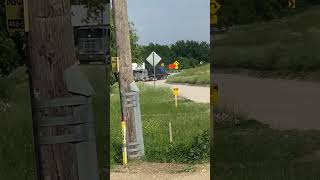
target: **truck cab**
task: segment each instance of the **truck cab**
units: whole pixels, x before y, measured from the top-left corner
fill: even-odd
[[[87,27],[80,27],[74,28],[75,46],[76,46],[78,55],[77,55],[80,62],[86,64],[92,62],[100,61],[104,61],[108,52],[105,50],[107,50],[106,45],[106,40],[107,28],[102,26],[89,26]]]
[[[85,5],[77,4],[73,4],[71,7],[71,14],[72,14],[71,18],[74,34],[74,41],[76,49],[76,55],[79,60],[81,64],[87,64],[93,62],[106,62],[107,57],[110,53],[109,52],[108,43],[110,31],[109,26],[109,19],[110,3],[106,3],[101,10],[97,11],[97,14],[93,14]]]
[[[152,69],[148,70],[148,74],[150,78],[150,79],[155,80],[161,80],[167,79],[168,75],[169,75],[165,69],[164,67],[156,67],[155,71],[156,75],[155,73],[155,79],[154,78],[154,70]]]

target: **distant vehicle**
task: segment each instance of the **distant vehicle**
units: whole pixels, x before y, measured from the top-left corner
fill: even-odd
[[[161,68],[156,68],[156,75],[154,79],[154,71],[153,69],[149,71],[149,74],[148,74],[150,78],[150,79],[155,80],[160,80],[167,79],[168,75],[169,75],[166,71],[164,67],[159,67]]]
[[[76,53],[78,60],[79,58],[80,63],[85,64],[93,62],[105,62],[106,58],[110,53],[107,48],[109,43],[107,40],[110,32],[109,25],[109,11],[106,10],[110,8],[110,3],[106,3],[104,6],[104,9],[101,9],[98,16],[93,14],[90,15],[88,7],[86,5],[76,4],[71,5],[71,20],[73,28],[74,34],[74,41],[76,49]]]
[[[97,61],[102,62],[105,60],[105,53],[104,49],[106,41],[105,42],[106,31],[107,31],[105,27],[101,26],[101,27],[97,26],[94,26],[90,27],[79,27],[74,29],[76,40],[75,38],[75,43],[78,53],[78,57],[80,62],[85,64],[88,63]]]
[[[138,70],[133,70],[134,80],[137,81],[144,81],[142,82],[147,81],[149,80],[148,71],[145,69],[140,69]]]

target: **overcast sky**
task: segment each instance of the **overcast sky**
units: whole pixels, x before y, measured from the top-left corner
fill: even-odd
[[[161,44],[170,44],[174,43],[178,40],[188,40],[205,41],[209,42],[210,38],[209,32],[209,0],[128,0],[128,6],[129,20],[133,22],[140,38],[139,43],[142,44],[156,43]]]

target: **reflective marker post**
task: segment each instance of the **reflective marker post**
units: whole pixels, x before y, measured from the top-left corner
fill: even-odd
[[[172,139],[172,133],[171,122],[169,122],[169,139],[171,144],[173,140]]]
[[[126,141],[126,124],[124,120],[122,120],[121,123],[122,132],[123,136],[122,152],[123,158],[123,165],[127,165],[128,161],[127,163],[127,156]]]
[[[175,95],[175,105],[177,109],[177,95]]]

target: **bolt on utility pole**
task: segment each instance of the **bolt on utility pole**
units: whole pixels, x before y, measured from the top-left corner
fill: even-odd
[[[134,115],[134,111],[133,107],[126,104],[128,102],[127,95],[132,92],[130,86],[131,83],[134,82],[132,67],[131,47],[130,42],[129,27],[127,7],[127,3],[126,0],[112,0],[112,6],[114,18],[115,33],[116,39],[117,55],[119,58],[119,80],[120,92],[123,116],[123,120],[126,124],[126,138],[128,155],[129,159],[133,159],[137,157],[131,154],[133,150],[137,149],[136,144],[138,141],[136,129],[136,125]]]
[[[42,180],[88,180],[86,179],[98,180],[99,176],[96,149],[94,123],[93,124],[91,97],[94,92],[87,79],[80,71],[76,57],[75,51],[73,31],[71,23],[71,4],[69,0],[56,2],[57,1],[47,1],[29,0],[28,8],[30,24],[29,31],[26,35],[27,41],[27,59],[30,87],[34,136],[35,152],[37,172],[37,179]]]

